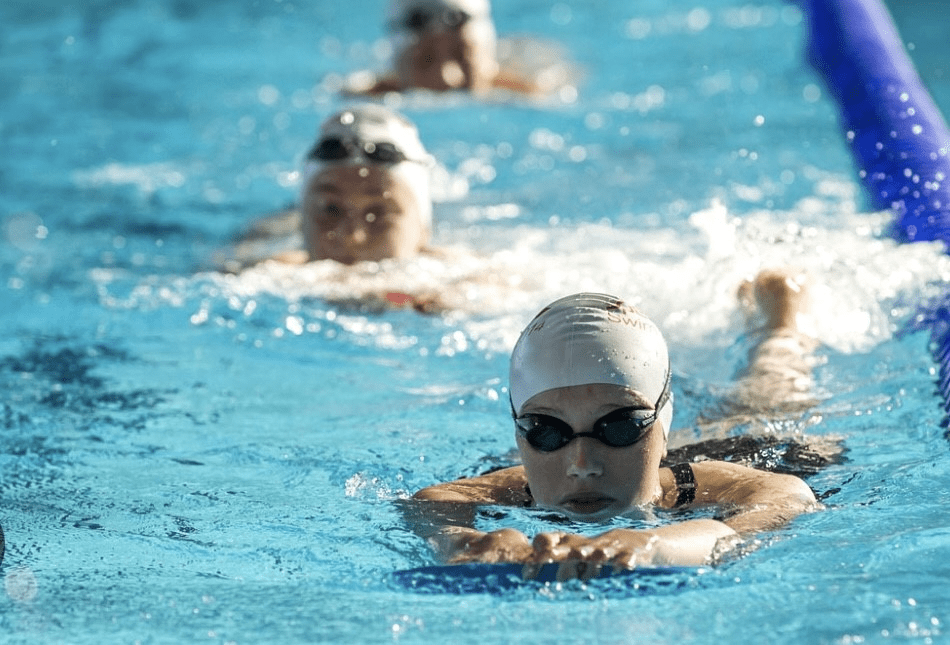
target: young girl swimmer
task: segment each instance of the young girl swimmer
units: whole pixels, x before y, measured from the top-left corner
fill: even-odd
[[[381,106],[369,104],[341,110],[324,121],[317,142],[309,154],[305,169],[301,201],[302,231],[309,260],[331,259],[345,264],[394,258],[407,258],[416,255],[428,245],[432,226],[432,204],[429,185],[429,171],[434,162],[420,141],[416,127],[404,117]]]
[[[547,95],[569,84],[576,72],[559,54],[540,42],[527,42],[518,47],[516,42],[505,41],[500,46],[492,17],[489,0],[391,0],[388,12],[388,23],[393,33],[393,46],[396,53],[392,71],[379,77],[367,71],[353,75],[344,91],[350,94],[373,95],[418,89],[436,92],[453,91],[467,91],[479,95],[497,88],[527,95]],[[501,61],[502,50],[508,55]]]
[[[321,125],[317,139],[306,157],[299,206],[258,220],[234,247],[224,265],[231,272],[270,258],[294,264],[318,260],[334,260],[343,264],[411,257],[426,249],[431,236],[433,207],[430,192],[430,170],[435,162],[421,143],[416,126],[400,114],[374,103],[348,107],[326,118]]]
[[[798,477],[765,472],[722,461],[706,461],[662,467],[673,410],[670,363],[663,335],[641,312],[611,295],[583,293],[562,298],[544,308],[522,332],[510,360],[510,394],[516,441],[523,464],[481,476],[431,486],[415,493],[417,526],[444,562],[524,562],[526,577],[533,577],[544,563],[559,562],[558,579],[587,578],[597,575],[603,565],[629,569],[641,565],[701,565],[738,543],[744,535],[779,527],[797,515],[819,507],[811,489]],[[692,519],[651,529],[613,529],[592,537],[556,531],[540,533],[532,539],[512,528],[483,533],[471,526],[472,508],[478,505],[509,505],[549,509],[576,521],[597,522],[652,506],[667,509],[714,505],[721,508],[724,519]],[[777,357],[789,354],[787,341],[776,351],[774,338],[787,339],[799,334],[796,321],[804,283],[790,273],[768,270],[758,275],[752,287],[768,321],[758,348],[751,353],[748,379],[783,369]],[[769,382],[779,390],[800,387],[800,380],[776,378]],[[766,404],[771,406],[780,393],[770,392]],[[803,342],[797,345],[806,353],[814,344]]]

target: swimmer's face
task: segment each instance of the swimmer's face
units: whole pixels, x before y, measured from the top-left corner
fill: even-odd
[[[421,206],[415,193],[399,178],[381,164],[365,165],[330,165],[314,175],[308,183],[302,199],[303,229],[307,249],[312,260],[332,259],[345,264],[367,261],[378,261],[389,258],[406,258],[416,255],[428,241],[428,232],[420,216]]]
[[[659,463],[665,452],[665,440],[661,422],[656,422],[639,442],[625,447],[610,447],[594,437],[581,437],[552,452],[544,452],[532,447],[520,433],[516,431],[516,438],[533,498],[538,506],[558,510],[574,520],[599,521],[624,513],[635,507],[655,502],[661,493],[659,478]],[[596,421],[615,410],[632,406],[652,411],[654,404],[640,394],[622,386],[607,384],[594,384],[559,388],[539,393],[525,403],[518,414],[542,414],[552,416],[567,422],[576,433],[590,432]]]
[[[397,63],[397,71],[404,86],[439,91],[462,89],[471,90],[481,90],[488,89],[497,73],[497,63],[493,42],[487,42],[469,21],[455,26],[443,26],[438,29],[421,29],[414,32],[410,44],[400,53]]]

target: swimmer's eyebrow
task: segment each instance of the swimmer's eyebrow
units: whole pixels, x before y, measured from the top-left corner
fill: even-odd
[[[649,401],[643,396],[638,393],[633,392],[629,392],[624,395],[629,400],[625,401],[615,401],[601,405],[595,412],[598,418],[616,410],[629,407],[640,408],[646,410],[653,409],[653,403]],[[522,414],[543,414],[562,419],[561,410],[547,407],[548,406],[533,406],[529,404],[522,409]]]

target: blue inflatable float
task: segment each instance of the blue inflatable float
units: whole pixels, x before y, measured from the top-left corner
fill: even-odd
[[[910,59],[889,12],[881,0],[799,0],[808,21],[809,28],[807,54],[809,61],[821,76],[839,106],[842,124],[860,177],[866,188],[873,208],[892,211],[895,216],[891,234],[901,242],[942,241],[950,251],[950,129]],[[913,331],[929,328],[935,357],[940,366],[939,391],[946,411],[950,412],[950,297],[949,293],[941,302],[931,303],[914,323]]]
[[[392,574],[392,582],[398,587],[425,594],[502,594],[522,589],[532,590],[557,583],[556,578],[558,563],[543,564],[535,579],[528,580],[522,579],[522,564],[493,564],[477,563],[473,564],[431,566],[397,571]],[[604,582],[598,587],[599,593],[624,597],[673,593],[685,588],[698,586],[707,570],[699,567],[644,567],[615,570],[605,566],[595,580]]]

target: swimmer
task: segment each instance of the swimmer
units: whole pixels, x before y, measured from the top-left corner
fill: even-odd
[[[529,54],[538,59],[534,72],[523,73],[517,69],[532,61],[523,60],[521,66],[499,61],[500,47],[492,18],[489,0],[391,0],[387,20],[394,34],[395,62],[393,72],[380,78],[366,72],[353,75],[344,91],[351,94],[374,95],[418,89],[440,92],[458,90],[482,94],[493,89],[501,89],[531,95],[544,95],[562,87],[571,73],[563,58],[553,60],[555,51],[547,52],[551,60],[543,61],[546,47],[539,43],[521,47],[522,52],[512,53],[511,59]],[[512,48],[512,42],[504,41],[504,52]]]
[[[739,544],[746,536],[779,527],[801,513],[820,508],[812,490],[798,477],[758,470],[723,461],[703,461],[662,467],[673,411],[670,364],[666,344],[659,329],[637,309],[610,295],[583,293],[563,298],[544,308],[521,334],[510,359],[510,400],[521,465],[418,490],[407,505],[410,520],[435,549],[437,557],[446,563],[503,562],[524,563],[524,577],[534,577],[544,563],[559,562],[558,579],[591,578],[607,565],[616,568],[671,565],[690,566],[710,563]],[[538,533],[533,539],[512,528],[484,532],[473,528],[474,508],[480,505],[502,505],[548,509],[574,521],[597,523],[619,516],[633,517],[650,509],[717,508],[722,519],[691,519],[647,529],[615,528],[591,537],[559,531]],[[752,354],[748,376],[782,369],[768,342],[798,334],[795,312],[802,301],[804,285],[791,273],[769,270],[758,275],[752,289],[768,320],[760,344],[764,351]]]
[[[330,116],[322,123],[317,140],[307,155],[299,206],[258,220],[219,263],[226,271],[237,272],[267,259],[295,265],[330,259],[345,265],[386,260],[406,260],[421,254],[443,256],[446,252],[431,246],[433,206],[430,191],[430,174],[434,161],[421,142],[416,126],[403,116],[380,105],[366,104],[346,108]],[[409,307],[428,314],[441,310],[440,299],[436,294],[410,294],[388,290],[378,294],[362,294],[352,302],[339,300],[343,304],[372,309]]]
[[[236,250],[236,262],[240,264],[244,256],[254,254],[254,244],[300,234],[303,248],[292,248],[275,254],[276,259],[296,263],[318,260],[333,260],[345,264],[415,256],[428,246],[432,227],[432,205],[429,182],[429,170],[433,162],[420,140],[416,127],[408,119],[382,106],[369,104],[347,108],[330,116],[322,123],[317,141],[308,154],[305,164],[299,211],[286,211],[257,222]]]
[[[429,245],[432,225],[432,204],[429,186],[429,171],[432,160],[420,141],[416,127],[404,117],[381,106],[365,105],[336,113],[323,123],[318,141],[308,155],[301,201],[302,231],[309,260],[333,259],[344,264],[393,258],[402,259],[416,255]]]

